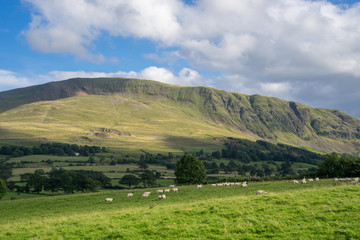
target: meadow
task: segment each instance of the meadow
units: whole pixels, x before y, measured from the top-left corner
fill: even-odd
[[[322,180],[306,184],[293,184],[289,181],[271,182],[249,182],[247,189],[236,186],[224,187],[213,187],[206,185],[199,189],[194,186],[179,186],[179,192],[167,193],[167,198],[163,200],[158,200],[154,189],[131,189],[135,196],[131,198],[125,197],[129,190],[118,190],[26,199],[0,201],[0,229],[0,239],[360,239],[359,223],[360,219],[360,186],[346,183],[336,183],[331,180]],[[255,195],[258,189],[268,191],[267,195]],[[142,198],[141,194],[146,191],[152,192],[149,198]],[[104,202],[105,197],[114,197],[114,202]]]

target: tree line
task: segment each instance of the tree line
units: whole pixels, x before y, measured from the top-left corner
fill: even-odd
[[[27,155],[46,155],[67,156],[75,156],[78,154],[82,156],[88,156],[91,154],[102,152],[109,152],[105,147],[96,146],[80,145],[75,144],[53,143],[43,143],[38,146],[31,147],[25,146],[19,146],[5,145],[0,148],[0,154],[9,156],[14,157],[19,157]]]
[[[95,191],[97,188],[111,186],[111,179],[105,175],[101,172],[84,170],[71,171],[60,168],[53,168],[48,175],[41,169],[31,173],[21,175],[21,181],[26,182],[26,185],[15,185],[9,186],[9,189],[12,190],[16,189],[17,192],[27,192],[39,193],[43,191],[47,191],[53,193],[61,191],[65,193],[73,193],[76,191],[86,192],[89,191]]]

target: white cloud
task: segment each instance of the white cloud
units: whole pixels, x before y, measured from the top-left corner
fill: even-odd
[[[28,86],[32,84],[30,80],[28,78],[20,76],[20,75],[14,72],[0,69],[0,89],[9,89],[19,87],[23,87]]]
[[[33,6],[33,17],[28,29],[24,33],[27,40],[34,49],[45,52],[73,54],[78,57],[99,63],[107,59],[96,51],[95,41],[103,35],[139,38],[148,39],[158,44],[160,53],[146,55],[153,59],[185,59],[193,69],[215,71],[222,76],[207,82],[193,70],[181,72],[176,76],[167,69],[150,67],[134,75],[138,77],[160,80],[164,82],[192,85],[203,82],[223,89],[248,93],[257,93],[285,97],[315,105],[319,102],[324,102],[328,108],[331,102],[345,110],[350,102],[360,101],[357,91],[360,79],[360,3],[354,4],[350,7],[334,5],[327,1],[291,0],[254,1],[250,0],[197,0],[191,5],[186,5],[180,0],[106,0],[77,1],[65,0],[60,1],[24,0]],[[336,89],[331,92],[332,101],[321,101],[329,98],[329,89]],[[352,100],[342,100],[344,95],[351,96]],[[316,89],[308,89],[309,86]]]

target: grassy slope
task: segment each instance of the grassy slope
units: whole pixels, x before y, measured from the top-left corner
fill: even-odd
[[[0,202],[1,233],[0,239],[77,239],[81,238],[94,239],[175,239],[233,239],[260,239],[264,238],[287,239],[360,239],[360,230],[357,225],[360,220],[359,186],[350,186],[345,184],[335,184],[330,180],[321,180],[320,182],[304,185],[293,185],[290,181],[284,182],[250,183],[248,188],[231,187],[215,188],[208,186],[197,190],[195,186],[188,186],[180,187],[179,193],[169,193],[167,199],[159,201],[154,193],[148,198],[144,199],[139,195],[146,190],[135,190],[135,198],[126,198],[126,191],[116,191],[51,197]],[[261,189],[268,191],[270,195],[256,196],[255,191]],[[104,197],[114,197],[114,203],[104,203]]]
[[[170,150],[192,148],[218,148],[221,144],[212,141],[212,137],[223,136],[244,137],[244,135],[229,128],[221,127],[210,121],[205,120],[200,112],[188,105],[174,102],[167,102],[162,99],[147,102],[129,99],[118,95],[93,95],[87,96],[68,98],[55,101],[49,101],[30,104],[7,111],[1,114],[0,129],[6,129],[7,133],[2,135],[3,138],[12,139],[18,138],[56,141],[61,142],[74,142],[82,144],[99,144],[114,147],[137,149]],[[100,128],[117,129],[121,134],[105,133],[94,136],[91,130]]]
[[[135,149],[140,147],[158,150],[182,150],[190,148],[216,148],[210,138],[214,136],[241,137],[253,139],[263,139],[296,145],[319,151],[333,151],[352,152],[360,149],[360,120],[336,110],[313,109],[301,104],[258,95],[249,96],[243,94],[226,92],[206,87],[179,87],[151,81],[122,79],[73,79],[4,92],[0,93],[0,134],[5,141],[9,139],[45,139],[53,141],[92,142],[104,145]],[[103,127],[115,129],[125,134],[121,137],[115,136],[110,140],[106,134],[95,138],[87,135],[91,129]],[[137,137],[124,137],[131,134]],[[36,102],[29,105],[21,104]]]

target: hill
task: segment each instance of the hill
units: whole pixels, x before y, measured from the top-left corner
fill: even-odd
[[[86,144],[96,144],[131,149],[179,150],[198,149],[217,149],[227,137],[244,138],[252,140],[262,140],[299,146],[323,152],[353,152],[360,151],[360,120],[337,110],[332,110],[313,108],[294,102],[289,102],[276,98],[228,92],[206,87],[185,87],[169,85],[153,81],[132,79],[109,78],[83,79],[78,78],[12,90],[0,93],[0,132],[2,141],[53,141]]]

